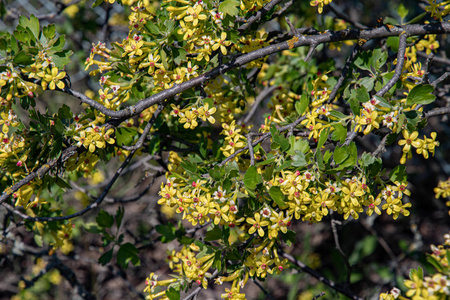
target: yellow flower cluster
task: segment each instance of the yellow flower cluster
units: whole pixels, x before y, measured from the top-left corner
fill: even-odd
[[[323,11],[324,4],[325,5],[331,4],[332,0],[312,0],[310,3],[311,6],[318,6],[318,12],[321,14]]]
[[[165,294],[165,290],[162,292],[160,287],[169,286],[169,285],[177,282],[190,284],[194,283],[206,289],[208,284],[208,279],[212,277],[212,274],[208,272],[214,261],[214,254],[209,254],[199,257],[200,247],[195,244],[190,244],[189,246],[185,246],[178,252],[174,251],[169,251],[166,260],[171,270],[177,274],[177,278],[175,278],[164,280],[158,280],[159,276],[153,273],[152,272],[146,280],[146,287],[143,291],[149,293],[148,299],[155,299],[162,297],[161,299],[168,299]]]
[[[448,258],[449,257],[448,253],[450,244],[450,232],[444,235],[445,242],[441,245],[436,246],[431,244],[431,249],[432,253],[429,256],[429,260],[433,262],[433,264],[436,268],[437,272],[430,276],[424,276],[422,268],[419,268],[410,272],[410,279],[404,281],[404,285],[409,289],[406,292],[406,298],[400,296],[400,290],[397,288],[392,289],[390,293],[382,293],[379,298],[381,300],[407,299],[416,300],[440,300],[449,299],[450,295],[450,270]]]
[[[220,133],[225,136],[224,143],[220,149],[226,157],[227,157],[233,154],[238,150],[245,147],[246,143],[245,136],[241,134],[241,132],[245,134],[248,129],[241,126],[235,124],[235,120],[230,124],[222,123],[223,131]]]
[[[410,133],[406,130],[403,130],[402,133],[404,139],[399,140],[398,145],[403,146],[402,153],[403,153],[399,163],[403,164],[406,162],[406,158],[412,158],[412,147],[416,148],[417,154],[422,154],[427,160],[430,152],[434,157],[435,148],[439,146],[439,142],[435,140],[437,136],[436,132],[432,132],[429,139],[425,135],[423,139],[419,139],[418,136],[419,135],[417,131]]]
[[[105,148],[107,143],[110,144],[114,144],[115,140],[111,136],[114,132],[114,128],[105,129],[105,127],[92,126],[84,129],[80,129],[74,137],[77,142],[77,146],[80,147],[82,146],[87,149],[92,153],[95,152],[96,148]]]
[[[216,107],[209,108],[209,104],[207,103],[201,106],[194,105],[186,107],[182,109],[178,106],[171,104],[172,110],[170,114],[175,117],[178,117],[180,124],[183,124],[184,129],[195,129],[198,125],[198,119],[201,119],[203,121],[207,121],[214,125],[216,119],[212,116],[216,113]]]
[[[444,181],[439,181],[438,186],[434,188],[435,196],[437,198],[443,197],[441,198],[446,198],[450,197],[450,177],[448,180]],[[450,206],[450,201],[447,201],[446,204],[449,208]],[[450,212],[449,210],[449,214],[450,216]]]
[[[443,17],[447,16],[450,12],[450,1],[443,1],[439,3],[436,2],[436,0],[428,0],[429,5],[427,6],[426,6],[425,10],[430,13],[432,17],[436,20],[442,21]]]

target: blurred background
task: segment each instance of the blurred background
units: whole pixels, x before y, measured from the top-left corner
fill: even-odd
[[[297,232],[297,244],[286,250],[311,267],[335,282],[342,283],[349,277],[352,292],[368,299],[378,299],[378,294],[389,290],[394,286],[402,287],[402,280],[408,277],[409,269],[422,265],[426,272],[433,270],[424,253],[430,252],[430,245],[443,243],[443,234],[450,232],[450,217],[444,199],[436,199],[433,190],[440,181],[450,178],[450,131],[448,117],[430,118],[429,125],[421,134],[429,135],[431,131],[436,131],[441,144],[434,158],[425,160],[417,154],[407,163],[411,194],[409,200],[412,204],[411,217],[394,220],[388,215],[363,216],[357,221],[326,218],[323,223],[310,225],[306,222],[296,221],[292,229]],[[144,185],[153,187],[137,202],[124,203],[114,200],[129,197],[135,190],[128,183],[141,182],[148,172],[156,175],[157,165],[141,161],[128,168],[122,180],[111,191],[111,198],[103,208],[113,215],[121,205],[126,207],[122,230],[126,239],[137,245],[140,250],[141,266],[122,269],[113,263],[102,267],[98,262],[98,258],[105,250],[98,235],[87,232],[84,225],[94,220],[98,211],[94,211],[74,221],[73,249],[67,249],[67,255],[60,255],[60,259],[75,275],[79,284],[95,294],[97,299],[131,299],[144,297],[145,280],[149,273],[168,274],[166,245],[156,242],[155,225],[171,222],[176,225],[179,221],[170,211],[161,212],[157,204],[159,185],[164,176],[159,176],[153,181],[145,179]],[[107,44],[124,39],[128,32],[127,16],[129,9],[116,4],[103,4],[91,10],[92,1],[0,0],[0,31],[12,32],[20,16],[33,14],[39,18],[42,25],[54,22],[57,26],[57,32],[66,35],[67,47],[73,50],[72,62],[67,71],[71,78],[72,88],[81,92],[92,93],[99,88],[98,82],[84,70],[84,63],[94,42],[102,41]],[[75,285],[65,280],[56,269],[39,277],[48,257],[34,248],[33,234],[21,226],[8,233],[14,236],[0,237],[0,299],[79,299]],[[294,270],[288,270],[281,275],[274,276],[261,283],[270,296],[265,295],[256,285],[249,283],[245,291],[249,299],[290,299],[309,300],[322,292],[326,294],[319,299],[346,299],[307,274]],[[379,17],[397,16],[396,10],[401,2],[408,9],[410,16],[421,14],[420,1],[335,1],[335,6],[353,20],[369,26],[375,26]],[[114,171],[115,167],[98,165],[99,175],[81,188],[75,188],[63,196],[68,212],[79,210],[89,203],[85,191],[98,189]],[[45,93],[40,96],[41,109],[55,112],[63,104],[69,105],[74,112],[80,111],[79,104],[61,93]],[[442,36],[437,54],[445,60],[431,64],[431,70],[439,74],[450,71],[448,38]],[[318,63],[331,59],[340,66],[351,48],[344,45],[342,52],[331,51],[325,47],[315,55]],[[387,168],[397,165],[401,155],[399,147],[390,147],[383,157]],[[351,272],[346,268],[343,257],[336,249],[331,224],[337,220],[338,236],[342,249],[352,266]],[[316,9],[309,6],[309,1],[303,1],[291,8],[290,14],[316,15]],[[439,106],[449,106],[448,79],[437,92]],[[219,288],[209,289],[200,294],[199,299],[219,299],[226,285]],[[373,149],[375,142],[368,137],[357,140],[362,149]],[[169,249],[178,248],[177,243],[171,243]],[[326,22],[323,16],[317,16],[319,22]],[[0,215],[7,213],[1,208]],[[201,230],[194,234],[201,236]],[[23,289],[27,283],[31,287]],[[0,229],[6,228],[4,223]]]

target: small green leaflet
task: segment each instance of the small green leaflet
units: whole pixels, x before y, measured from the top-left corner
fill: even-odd
[[[306,94],[307,93],[303,93],[300,99],[300,101],[298,101],[295,103],[295,107],[296,111],[299,115],[300,116],[304,115],[303,114],[306,110],[308,106],[309,102],[308,98]]]
[[[435,101],[436,96],[431,93],[435,90],[434,89],[431,85],[422,84],[424,85],[418,85],[413,88],[408,95],[407,100],[407,106],[410,106],[416,104],[429,104]]]
[[[237,16],[239,12],[239,10],[238,8],[240,4],[240,2],[236,0],[225,0],[224,2],[220,3],[219,8],[219,12],[230,15],[231,16]]]
[[[284,201],[284,195],[281,191],[281,189],[277,186],[272,186],[269,191],[269,193],[272,199],[279,207],[283,207],[286,205]]]
[[[257,168],[254,166],[250,166],[246,172],[243,179],[245,187],[250,190],[254,190],[258,184],[262,182],[262,180],[261,173],[260,175],[257,171]]]

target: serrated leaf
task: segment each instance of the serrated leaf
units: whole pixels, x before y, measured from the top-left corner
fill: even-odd
[[[109,250],[101,255],[98,261],[100,264],[105,265],[109,263],[111,261],[113,253],[113,248]]]
[[[155,35],[159,35],[161,33],[159,28],[151,21],[149,19],[144,25],[145,29],[146,28],[150,34]]]
[[[115,135],[116,139],[116,143],[121,146],[126,145],[131,145],[134,139],[137,135],[137,130],[133,128],[125,127],[118,127],[120,128],[116,128]]]
[[[369,94],[366,89],[365,86],[360,86],[356,91],[356,99],[360,102],[364,103],[370,100],[370,98]]]
[[[435,101],[436,96],[432,94],[431,94],[434,90],[433,86],[424,84],[420,85],[418,85],[413,88],[409,93],[407,97],[407,106],[410,106],[416,104],[420,104],[424,105],[429,104]]]
[[[292,166],[298,167],[302,167],[307,165],[307,160],[306,162],[305,154],[298,150],[296,150],[294,155],[291,156],[292,160]]]
[[[56,31],[54,23],[49,25],[45,26],[42,31],[43,31],[44,36],[49,40],[55,37]]]
[[[32,14],[29,19],[24,16],[20,16],[19,20],[19,24],[24,27],[30,29],[30,31],[34,37],[34,39],[35,41],[39,39],[39,37],[40,27],[38,18],[36,17]]]
[[[157,232],[161,234],[161,235],[160,239],[162,243],[167,243],[175,239],[176,239],[176,228],[170,223],[166,225],[157,225],[155,228]]]
[[[282,207],[286,206],[285,202],[284,201],[285,196],[282,192],[279,186],[272,186],[269,190],[269,194],[274,202],[281,208]]]
[[[179,291],[172,287],[170,287],[166,290],[165,294],[169,299],[170,300],[180,300],[180,291]]]
[[[298,101],[295,103],[295,107],[296,111],[300,117],[301,116],[302,116],[304,112],[305,112],[308,107],[309,103],[308,97],[305,92],[301,96],[300,101]]]
[[[117,253],[117,262],[123,269],[127,268],[129,262],[131,262],[134,266],[138,266],[140,264],[140,260],[138,256],[139,251],[133,244],[129,243],[124,243],[126,244],[121,245]]]
[[[15,56],[13,60],[13,63],[16,65],[20,65],[25,66],[30,65],[34,62],[33,57],[33,56],[23,50],[21,51],[19,51]]]
[[[254,166],[250,166],[247,170],[244,176],[244,179],[243,179],[245,187],[250,190],[254,190],[258,184],[262,182],[262,180],[261,173],[260,175],[257,171],[257,168]]]
[[[176,65],[180,65],[182,61],[183,62],[186,61],[186,57],[187,51],[183,48],[172,48],[172,52],[174,61]]]
[[[406,167],[403,165],[398,165],[390,172],[389,177],[392,182],[398,181],[400,182],[404,182],[407,180]]]
[[[330,128],[326,128],[328,129],[322,129],[319,137],[317,145],[317,149],[316,152],[321,150],[322,147],[325,143],[327,139],[329,134]]]
[[[236,0],[225,0],[219,4],[219,9],[218,7],[219,12],[232,16],[237,16],[239,12],[239,10],[238,8],[240,4],[240,2]]]
[[[218,240],[222,238],[222,229],[219,227],[221,226],[214,226],[214,228],[210,230],[205,233],[205,241],[209,241]]]
[[[333,125],[334,131],[332,132],[331,139],[334,141],[338,141],[342,144],[345,140],[347,136],[347,129],[340,123],[338,123]]]
[[[336,164],[340,164],[346,160],[349,156],[348,152],[347,151],[347,146],[342,146],[340,147],[336,147],[334,151],[333,158]]]
[[[114,222],[114,217],[102,209],[96,218],[97,224],[102,227],[107,228],[111,228]]]

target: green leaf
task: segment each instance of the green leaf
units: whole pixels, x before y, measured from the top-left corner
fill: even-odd
[[[222,179],[221,173],[220,171],[220,167],[216,166],[212,168],[211,167],[208,171],[209,176],[210,175],[213,180],[218,181]]]
[[[366,167],[367,167],[375,162],[376,158],[371,154],[367,152],[365,152],[361,155],[360,164],[361,166]]]
[[[20,65],[25,66],[30,65],[34,62],[33,57],[33,56],[23,50],[21,51],[19,51],[15,56],[13,60],[13,63],[16,65]]]
[[[339,111],[333,110],[331,112],[330,110],[330,115],[336,118],[341,120],[342,119],[348,118],[346,117],[348,116]]]
[[[134,72],[130,70],[126,64],[122,63],[117,63],[119,64],[116,64],[117,69],[121,72],[127,74],[134,74]]]
[[[31,15],[29,19],[24,16],[20,16],[19,20],[19,24],[25,28],[29,28],[34,37],[34,39],[35,41],[39,39],[39,37],[40,27],[38,18],[37,18],[33,15]]]
[[[70,50],[66,50],[58,52],[57,52],[53,54],[52,60],[56,67],[61,70],[62,69],[64,69],[64,66],[68,65],[71,61],[70,56],[74,53]]]
[[[115,135],[116,139],[116,143],[121,146],[126,145],[131,145],[134,139],[137,135],[137,130],[133,128],[125,127],[118,127],[120,128],[116,128]]]
[[[370,100],[370,98],[369,94],[367,90],[364,86],[359,86],[361,87],[356,90],[356,100],[358,100],[360,102],[364,103]]]
[[[399,182],[403,182],[407,180],[406,167],[403,165],[398,165],[390,172],[389,177],[392,182],[399,181]]]
[[[270,131],[272,135],[272,139],[274,143],[273,142],[275,148],[273,149],[277,149],[276,145],[279,145],[282,151],[286,151],[289,147],[289,141],[284,135],[279,133],[278,129],[273,125],[272,125],[270,129]]]
[[[418,85],[413,88],[408,95],[407,100],[407,106],[410,106],[414,104],[423,104],[421,105],[429,104],[435,101],[436,96],[432,94],[431,94],[434,90],[434,89],[431,85],[423,84],[422,85]]]
[[[168,60],[166,51],[165,51],[161,48],[160,54],[161,58],[161,60],[165,69],[168,70],[169,70]]]
[[[114,217],[102,209],[96,218],[96,220],[99,226],[106,228],[111,228],[114,222]]]
[[[192,173],[196,173],[197,171],[197,164],[193,163],[188,160],[183,160],[180,164],[181,167],[187,171]]]
[[[322,147],[325,143],[328,137],[330,130],[330,128],[326,128],[328,129],[323,129],[320,134],[318,141],[317,148],[316,152],[321,150]]]
[[[101,255],[98,261],[100,264],[105,265],[111,261],[113,253],[113,248],[109,250]]]
[[[120,228],[121,224],[124,214],[124,208],[119,206],[118,210],[116,212],[115,219],[117,228]]]
[[[227,14],[231,16],[237,16],[239,12],[239,10],[238,8],[240,4],[240,2],[236,0],[226,0],[222,2],[219,5],[218,11],[226,15]]]
[[[166,291],[165,293],[169,300],[180,300],[180,291],[177,290],[173,287],[169,287]]]
[[[166,225],[157,225],[155,228],[157,232],[161,234],[161,235],[160,239],[162,243],[167,243],[175,239],[176,239],[176,228],[170,223]]]
[[[401,2],[397,10],[397,12],[401,19],[401,24],[403,24],[405,19],[409,12],[409,11]]]
[[[176,65],[180,65],[182,61],[183,62],[186,61],[186,57],[187,51],[183,48],[174,48],[176,47],[172,48],[172,53],[174,61]]]
[[[104,2],[104,0],[97,0],[93,3],[92,8],[94,8],[98,6]]]
[[[254,166],[250,166],[246,172],[243,179],[245,187],[249,190],[253,191],[256,188],[257,184],[261,183],[262,181],[261,173],[260,175],[257,171],[257,168]]]
[[[333,127],[335,129],[332,133],[331,138],[333,141],[338,141],[342,144],[345,140],[347,136],[347,129],[340,123],[336,123],[338,124],[334,124]]]
[[[161,33],[159,28],[151,21],[149,19],[144,25],[145,29],[146,28],[150,34],[155,35],[159,35]]]
[[[306,162],[305,154],[298,150],[296,150],[294,155],[291,156],[292,160],[292,166],[298,167],[302,167],[307,165],[307,160]]]
[[[280,232],[283,240],[287,245],[288,246],[289,246],[296,243],[296,234],[295,232],[291,230],[287,230],[287,232],[285,233]]]
[[[52,47],[52,50],[56,52],[61,51],[62,51],[64,46],[65,46],[65,37],[66,36],[62,35],[58,37],[58,38],[54,43]]]
[[[49,40],[55,37],[56,31],[54,23],[49,25],[45,26],[42,31],[43,31],[44,36]]]
[[[309,103],[308,97],[306,93],[303,93],[301,96],[300,101],[298,101],[295,103],[295,107],[296,111],[300,117],[301,116],[302,116],[304,112],[305,112],[308,107]]]
[[[205,233],[205,241],[209,241],[218,240],[222,238],[222,228],[221,230],[220,226],[214,226],[213,228]]]
[[[58,111],[58,118],[63,119],[69,119],[69,120],[73,118],[73,114],[72,113],[70,107],[65,104],[63,104],[63,105]]]
[[[286,206],[285,202],[284,201],[285,196],[282,192],[279,186],[273,186],[269,189],[269,193],[272,199],[280,208]]]
[[[134,266],[138,266],[140,264],[140,260],[138,256],[139,251],[133,244],[129,243],[124,243],[126,244],[121,245],[117,253],[117,261],[118,265],[125,269],[126,268],[127,268],[129,262],[131,262]]]

